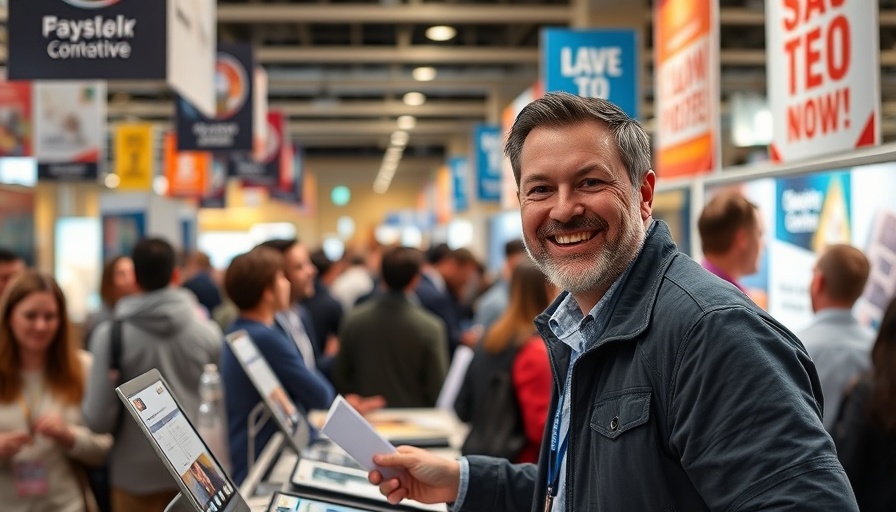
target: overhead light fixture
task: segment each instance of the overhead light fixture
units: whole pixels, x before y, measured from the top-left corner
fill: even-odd
[[[412,106],[419,106],[424,104],[426,100],[425,95],[419,92],[407,92],[403,97],[403,101],[405,105]]]
[[[414,80],[423,82],[430,81],[434,80],[437,74],[436,68],[429,66],[422,66],[412,69],[412,76]]]
[[[112,189],[117,188],[120,184],[121,180],[118,174],[110,173],[105,176],[104,183],[106,187]]]
[[[391,134],[390,141],[391,145],[395,146],[402,147],[406,146],[409,139],[409,135],[408,132],[399,130],[401,131],[396,131]]]
[[[453,39],[456,35],[457,32],[455,28],[447,25],[436,25],[428,28],[425,33],[427,38],[434,41],[447,41]]]
[[[397,125],[400,130],[405,130],[405,131],[413,129],[416,125],[416,117],[409,115],[402,115],[397,118]]]

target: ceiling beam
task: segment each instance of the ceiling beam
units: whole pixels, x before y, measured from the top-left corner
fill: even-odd
[[[342,24],[349,20],[353,23],[388,24],[511,24],[526,23],[549,24],[567,24],[570,14],[569,6],[530,5],[508,9],[507,6],[468,4],[461,6],[442,4],[394,5],[366,4],[267,4],[217,4],[217,19],[219,23],[290,23],[294,22]]]
[[[406,48],[386,47],[325,46],[308,48],[289,46],[267,46],[256,49],[255,55],[258,62],[266,64],[358,64],[381,63],[408,64],[529,64],[538,62],[539,52],[537,48],[481,47],[466,48],[462,47],[448,47],[432,45],[420,45]]]
[[[485,100],[476,101],[472,100],[432,100],[420,106],[414,107],[408,106],[399,101],[369,100],[371,101],[339,101],[334,104],[317,105],[312,101],[269,101],[268,106],[269,110],[283,111],[289,117],[315,118],[344,117],[348,118],[393,117],[408,114],[417,117],[443,117],[483,119],[486,115]],[[111,101],[107,108],[109,117],[116,118],[131,116],[150,119],[167,118],[174,115],[173,102],[167,101],[141,100],[135,101]],[[346,124],[352,124],[353,120],[346,120]]]

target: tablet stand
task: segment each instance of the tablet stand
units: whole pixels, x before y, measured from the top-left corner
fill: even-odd
[[[263,402],[259,402],[248,414],[247,427],[247,434],[248,438],[247,449],[247,471],[251,471],[255,461],[255,441],[257,436],[268,420],[272,416]]]
[[[193,508],[186,497],[185,497],[179,492],[169,503],[164,510],[164,512],[193,512]]]

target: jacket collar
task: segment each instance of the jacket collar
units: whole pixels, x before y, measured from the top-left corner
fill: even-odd
[[[610,341],[633,338],[642,332],[648,327],[661,282],[668,266],[679,252],[671,237],[668,227],[663,221],[656,220],[656,226],[647,236],[642,249],[631,269],[626,281],[618,291],[619,297],[600,342],[594,346],[600,346]],[[544,338],[557,341],[548,324],[550,318],[569,293],[565,291],[535,320],[537,328]]]

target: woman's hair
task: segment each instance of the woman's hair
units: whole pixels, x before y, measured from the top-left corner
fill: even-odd
[[[512,272],[510,286],[508,307],[488,331],[485,337],[483,346],[486,352],[492,354],[498,354],[512,344],[516,346],[523,344],[534,332],[534,320],[550,303],[551,298],[548,293],[548,282],[540,270],[531,261],[521,261]]]
[[[115,304],[120,297],[120,290],[116,289],[115,278],[116,269],[120,261],[130,258],[125,255],[119,255],[108,260],[105,264],[102,271],[100,289],[100,295],[103,303],[110,309],[114,308]]]
[[[56,398],[70,404],[80,404],[85,390],[85,377],[82,365],[72,339],[65,298],[60,288],[52,276],[32,270],[27,270],[19,276],[10,284],[0,308],[2,323],[0,330],[0,402],[8,403],[18,398],[22,390],[21,366],[19,346],[10,327],[11,312],[32,293],[48,292],[54,297],[58,310],[58,328],[49,347],[44,370],[45,383]]]
[[[872,392],[869,411],[872,418],[881,424],[884,429],[891,433],[896,434],[896,297],[890,303],[884,315],[871,353],[872,369],[871,375],[872,383]]]

